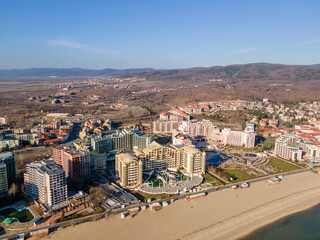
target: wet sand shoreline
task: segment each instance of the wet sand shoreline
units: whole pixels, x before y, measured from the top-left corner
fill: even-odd
[[[287,216],[307,209],[320,203],[320,176],[310,172],[305,172],[288,176],[279,184],[270,185],[266,182],[262,182],[254,183],[249,189],[226,190],[210,193],[207,197],[190,201],[180,200],[173,203],[157,212],[150,210],[141,211],[133,218],[121,219],[119,214],[94,222],[85,223],[59,230],[49,235],[47,239],[103,239],[108,236],[108,239],[194,239],[239,239],[263,227]]]

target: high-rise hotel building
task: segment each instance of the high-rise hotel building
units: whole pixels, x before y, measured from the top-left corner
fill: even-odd
[[[7,196],[8,190],[15,181],[16,179],[16,171],[14,154],[11,152],[6,152],[8,153],[4,153],[0,154],[0,198],[5,197]]]
[[[274,153],[275,155],[288,160],[297,160],[301,161],[302,159],[303,151],[299,146],[302,141],[299,137],[292,134],[287,134],[279,137],[275,142],[275,146]]]
[[[133,152],[120,154],[116,155],[116,171],[120,179],[120,184],[124,187],[135,187],[142,183],[142,172],[149,172],[153,170],[161,171],[166,169],[177,170],[181,169],[191,176],[198,176],[205,173],[205,165],[206,157],[205,152],[202,152],[198,149],[191,146],[187,146],[179,147],[171,145],[172,146],[164,146],[154,141],[149,146],[142,150],[135,148]],[[128,182],[128,176],[135,181]],[[123,168],[124,164],[125,166],[125,174]]]
[[[7,175],[6,164],[2,162],[0,162],[0,199],[6,197],[8,193],[8,188]]]
[[[46,204],[54,208],[57,204],[63,204],[67,202],[67,194],[66,175],[64,170],[59,166],[48,160],[44,160],[40,162],[33,162],[26,165],[26,173],[24,174],[24,178],[26,194],[34,199],[38,200],[44,204]]]
[[[147,135],[140,132],[138,129],[127,128],[120,131],[118,130],[114,130],[103,133],[101,133],[101,136],[98,136],[91,139],[91,145],[94,151],[101,153],[105,153],[114,150],[131,150],[135,147],[142,149],[148,146],[153,141],[154,137],[153,135]]]
[[[90,174],[90,156],[89,151],[85,150],[79,150],[74,147],[62,147],[60,146],[53,149],[53,158],[55,163],[60,166],[64,169],[66,173],[66,177],[74,178],[78,177],[83,178]]]
[[[120,184],[124,187],[134,187],[138,185],[142,184],[142,162],[138,160],[138,158],[132,154],[130,153],[122,153],[117,155],[116,156],[116,162],[115,169],[116,167],[116,172],[120,180]]]

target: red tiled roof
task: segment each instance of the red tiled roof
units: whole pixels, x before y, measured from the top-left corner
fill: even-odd
[[[45,143],[49,143],[58,142],[62,140],[57,138],[55,139],[50,139],[43,142]]]

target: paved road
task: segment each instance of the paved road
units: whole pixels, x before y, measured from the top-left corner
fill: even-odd
[[[130,209],[136,207],[146,206],[151,203],[140,203],[141,204],[130,205],[124,208],[110,210],[104,213],[94,215],[68,221],[51,225],[49,226],[51,232],[61,227],[66,227],[90,221],[94,221],[111,215],[118,214],[126,212]],[[280,173],[259,178],[250,180],[244,181],[250,184],[265,181],[271,177],[278,175],[288,176],[289,175],[296,174],[313,170],[310,168],[306,168],[284,173]],[[214,192],[229,189],[236,183],[231,183],[224,186],[217,187],[201,191],[201,192],[205,192],[208,194]],[[186,196],[196,194],[194,193],[185,193],[178,196],[173,197],[163,200],[158,200],[151,202],[153,203],[158,202],[171,201],[171,199],[177,200],[184,199]],[[29,229],[24,231],[18,231],[14,234],[10,234],[1,236],[3,240],[3,238],[15,239],[16,235],[20,233],[25,233],[25,236],[31,232]],[[31,230],[33,231],[47,228],[49,227],[41,227],[43,228],[38,228]],[[244,182],[237,182],[238,185]]]
[[[70,136],[65,143],[69,143],[73,141],[78,139],[79,133],[81,130],[81,122],[75,122],[74,125],[74,127],[72,132]]]

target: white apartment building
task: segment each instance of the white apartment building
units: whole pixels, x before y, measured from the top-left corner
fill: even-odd
[[[276,140],[274,153],[278,156],[288,160],[297,160],[302,161],[303,156],[305,159],[314,160],[319,160],[320,158],[320,150],[319,146],[311,142],[309,142],[296,135],[291,134],[287,134],[281,136]]]
[[[243,146],[246,148],[253,148],[255,144],[255,133],[242,131],[243,130],[231,130],[230,128],[226,128],[221,131],[221,142],[225,145]]]
[[[24,178],[26,194],[27,195],[53,208],[58,205],[62,204],[67,203],[67,191],[66,178],[65,171],[51,161],[47,160],[44,160],[40,162],[33,162],[26,165],[26,173],[24,174]]]
[[[214,139],[216,134],[219,132],[219,129],[215,126],[213,124],[210,120],[206,120],[204,119],[201,121],[186,121],[182,122],[179,128],[182,132],[186,133],[194,137],[197,136],[203,136],[207,138],[208,139]]]
[[[288,160],[297,160],[301,161],[302,159],[302,154],[303,152],[301,148],[297,145],[295,144],[300,140],[297,136],[290,134],[285,134],[287,135],[283,135],[276,140],[275,145],[275,149],[274,151],[275,155]]]

